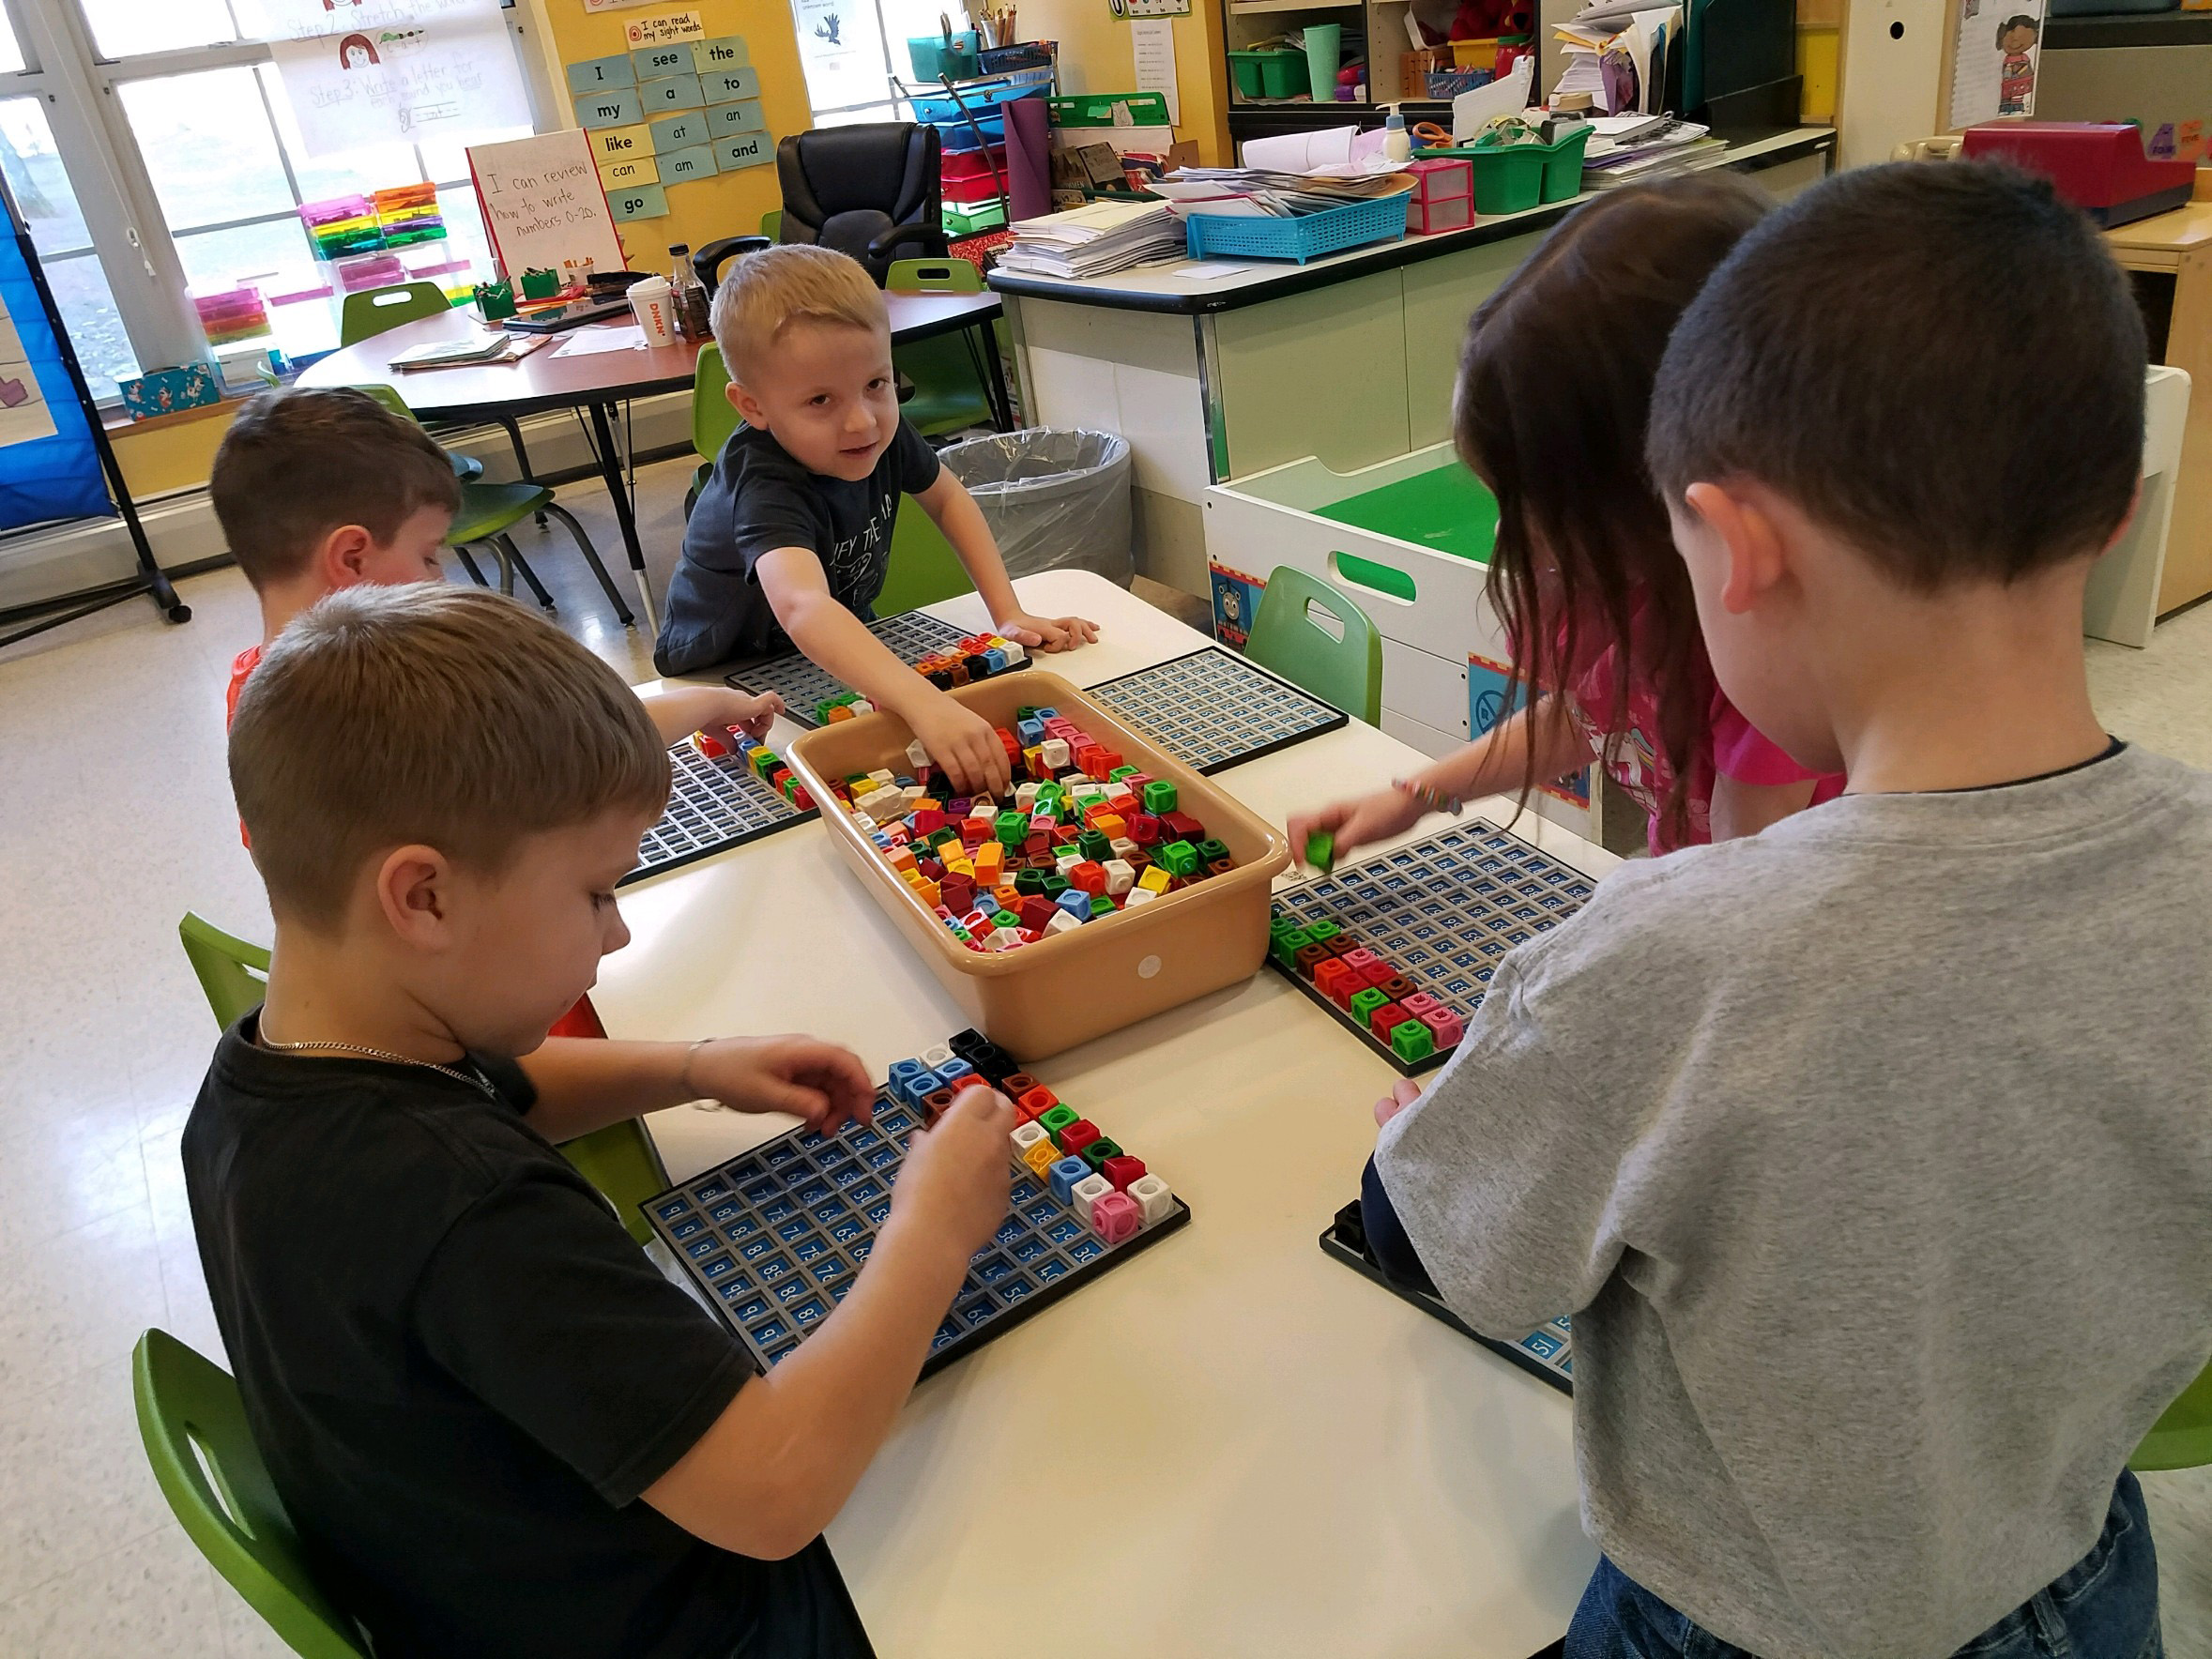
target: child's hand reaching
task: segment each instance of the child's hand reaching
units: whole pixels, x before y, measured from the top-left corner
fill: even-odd
[[[1312,813],[1291,816],[1286,829],[1293,857],[1302,860],[1310,835],[1326,830],[1334,839],[1334,857],[1339,860],[1356,847],[1391,837],[1412,828],[1426,811],[1415,799],[1393,787],[1365,797],[1332,803]]]
[[[743,1112],[786,1112],[804,1119],[813,1129],[832,1134],[846,1121],[867,1123],[871,1119],[875,1088],[859,1058],[847,1049],[802,1036],[791,1035],[763,1038],[734,1038],[708,1042],[689,1055],[684,1074],[688,1086],[728,1109]]]
[[[755,695],[725,687],[719,693],[713,712],[709,717],[709,723],[740,729],[757,742],[765,739],[775,717],[786,711],[786,706],[779,695],[771,692]]]
[[[997,620],[996,626],[1002,636],[1030,648],[1056,654],[1097,640],[1099,632],[1096,624],[1079,617],[1044,618],[1023,612],[1015,612]]]
[[[1420,1086],[1410,1079],[1401,1079],[1393,1086],[1392,1094],[1376,1102],[1374,1108],[1374,1119],[1379,1127],[1385,1125],[1404,1109],[1419,1098],[1421,1091]]]
[[[965,794],[1004,795],[1011,778],[1010,763],[1004,748],[989,723],[949,696],[933,691],[927,702],[909,718],[909,724],[930,756],[945,769],[955,788]]]
[[[1016,1119],[1012,1104],[995,1089],[975,1085],[964,1089],[927,1132],[915,1136],[893,1189],[894,1220],[907,1219],[922,1227],[923,1236],[955,1243],[963,1257],[983,1247],[1008,1215],[1011,1188],[1010,1137]]]

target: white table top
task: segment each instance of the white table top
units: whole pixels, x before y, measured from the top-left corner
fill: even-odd
[[[987,1654],[1459,1654],[1522,1659],[1563,1633],[1596,1554],[1579,1529],[1566,1399],[1323,1256],[1316,1239],[1351,1196],[1375,1135],[1369,1109],[1396,1074],[1272,971],[1034,1066],[1033,1073],[1162,1174],[1193,1207],[1192,1225],[920,1386],[829,1537],[878,1649],[905,1659]],[[624,890],[633,944],[604,962],[593,1000],[612,1035],[655,1039],[796,1028],[849,1043],[876,1074],[967,1023],[831,846],[827,831],[809,825]],[[1092,574],[1069,571],[1015,584],[1031,611],[1099,620],[1102,640],[1048,665],[1086,686],[1199,648],[1207,639]],[[1416,751],[1358,722],[1215,778],[1277,823],[1299,806],[1380,784],[1422,762]],[[672,1176],[686,1179],[791,1123],[681,1107],[649,1120]],[[1531,813],[1516,830],[1594,875],[1617,860]],[[929,609],[965,628],[987,622],[972,594]]]

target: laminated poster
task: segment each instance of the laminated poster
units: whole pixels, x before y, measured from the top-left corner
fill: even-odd
[[[1948,127],[1955,130],[2005,115],[2033,114],[2046,0],[1961,0],[1949,100]]]
[[[27,350],[6,310],[4,301],[0,301],[0,448],[55,435],[57,429],[48,408]]]
[[[371,27],[310,39],[275,42],[270,50],[310,156],[328,156],[361,146],[529,126],[531,115],[518,59],[497,11],[484,18],[464,17],[386,28]]]

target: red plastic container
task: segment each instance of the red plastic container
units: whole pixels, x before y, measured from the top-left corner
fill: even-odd
[[[1409,209],[1409,230],[1418,235],[1462,228],[1470,223],[1473,216],[1472,163],[1462,159],[1438,158],[1414,160],[1409,169],[1418,180]]]
[[[2190,160],[2153,160],[2144,154],[2140,129],[2128,123],[2075,123],[2002,120],[1971,127],[1963,134],[1962,152],[1971,159],[2002,159],[2052,178],[2061,197],[2084,210],[2097,223],[2107,228],[2130,222],[2184,205],[2190,198],[2196,168]]]

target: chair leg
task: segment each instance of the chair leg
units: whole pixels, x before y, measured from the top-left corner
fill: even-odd
[[[572,513],[556,504],[548,503],[544,511],[561,522],[572,537],[609,600],[620,622],[626,627],[634,625],[634,618],[585,530]]]
[[[479,586],[490,586],[467,547],[464,545],[457,545],[452,549],[470,579]]]
[[[524,481],[536,482],[530,461],[516,419],[511,417],[498,417],[497,421],[508,434],[515,455],[521,478]]]
[[[505,533],[491,537],[492,543],[500,550],[504,579],[503,590],[511,595],[513,591],[513,576],[518,571],[537,599],[542,608],[551,614],[556,608],[553,599],[519,550]]]

